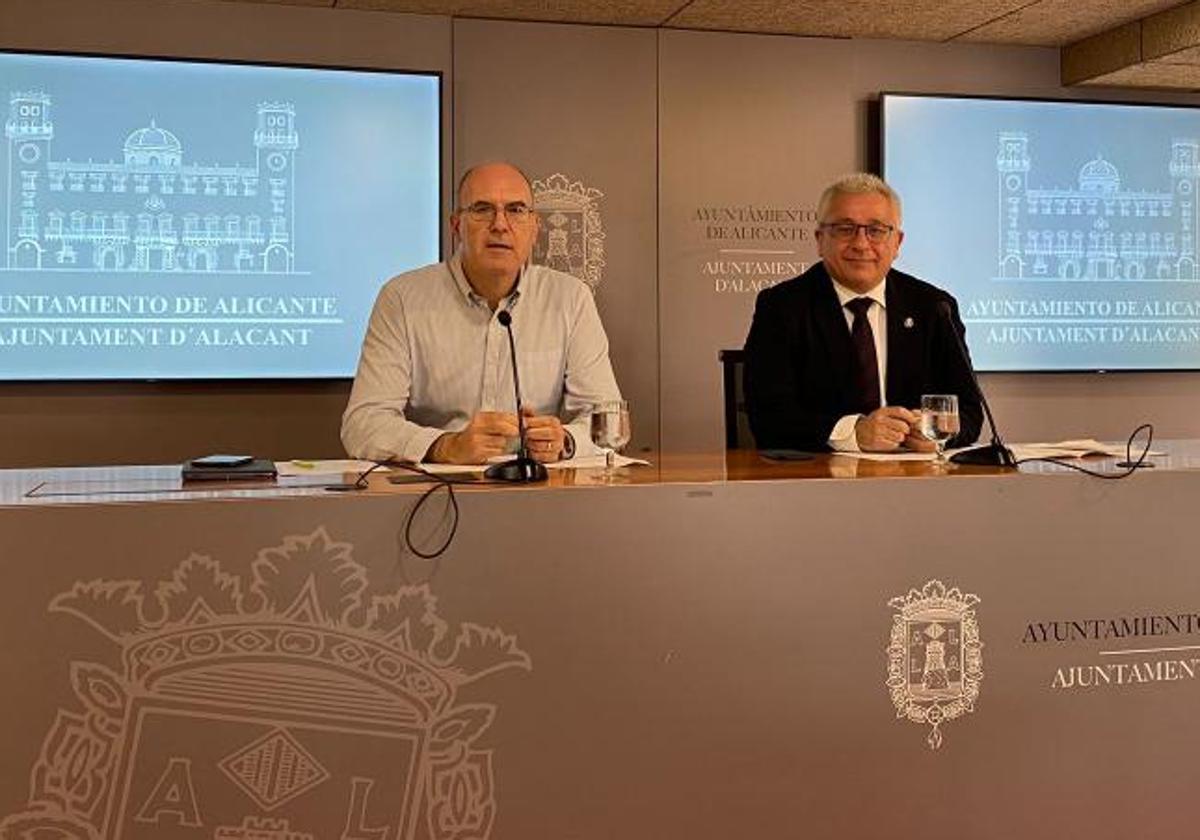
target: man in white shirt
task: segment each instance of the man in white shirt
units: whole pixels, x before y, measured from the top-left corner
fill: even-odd
[[[369,459],[479,464],[515,449],[518,435],[512,368],[507,332],[497,319],[498,312],[509,311],[517,352],[529,455],[545,463],[592,451],[588,428],[590,405],[621,398],[608,356],[608,344],[590,289],[579,279],[529,262],[539,223],[528,178],[508,163],[490,163],[471,168],[460,181],[457,206],[449,221],[457,249],[451,260],[396,276],[382,288],[370,317],[354,384],[342,423],[342,442],[351,456]]]

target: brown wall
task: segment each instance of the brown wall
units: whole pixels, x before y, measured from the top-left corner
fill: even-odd
[[[207,0],[125,0],[83,4],[66,0],[5,0],[0,6],[0,47],[219,58],[432,70],[445,73],[445,186],[470,161],[513,158],[538,179],[558,172],[600,193],[606,264],[597,293],[619,379],[635,410],[635,448],[714,449],[722,442],[718,348],[740,346],[749,322],[756,283],[813,261],[810,214],[823,183],[843,171],[868,165],[868,103],[881,89],[1081,97],[1059,87],[1057,51],[1037,48],[835,40],[623,28],[525,24]],[[234,448],[277,458],[340,455],[337,432],[349,382],[312,383],[152,383],[0,384],[0,465],[173,462],[204,451]],[[1164,437],[1200,437],[1200,417],[1190,410],[1196,373],[1139,375],[993,375],[984,378],[1001,423],[1014,440],[1071,436],[1122,437],[1135,423],[1151,419]],[[736,239],[709,231],[704,212],[747,208],[797,216],[776,225],[789,240]]]

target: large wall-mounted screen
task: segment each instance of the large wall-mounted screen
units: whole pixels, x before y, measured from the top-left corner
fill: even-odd
[[[0,93],[5,116],[5,151],[0,177],[4,250],[0,254],[0,380],[323,378],[352,376],[374,294],[389,275],[439,259],[440,170],[440,76],[429,74],[17,53],[0,53]]]
[[[1184,107],[885,94],[882,99],[882,173],[902,196],[905,236],[896,266],[952,291],[958,299],[976,367],[992,371],[1200,369],[1200,278],[1196,195],[1200,182],[1200,109]]]

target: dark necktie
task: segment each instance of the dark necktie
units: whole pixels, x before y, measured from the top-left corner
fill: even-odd
[[[854,384],[858,413],[868,414],[881,406],[878,364],[873,332],[867,314],[873,302],[871,298],[858,296],[845,304],[854,316],[851,332],[852,343],[854,352]]]

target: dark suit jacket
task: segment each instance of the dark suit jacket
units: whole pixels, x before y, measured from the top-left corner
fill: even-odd
[[[829,434],[840,417],[853,413],[853,353],[849,329],[831,280],[820,261],[802,275],[759,292],[745,351],[744,387],[751,428],[758,447],[826,451]],[[965,445],[978,439],[983,413],[967,366],[950,330],[966,334],[953,296],[910,275],[894,270],[888,273],[886,288],[887,366],[885,404],[919,409],[922,394],[951,393],[959,397],[960,433],[949,445]]]

